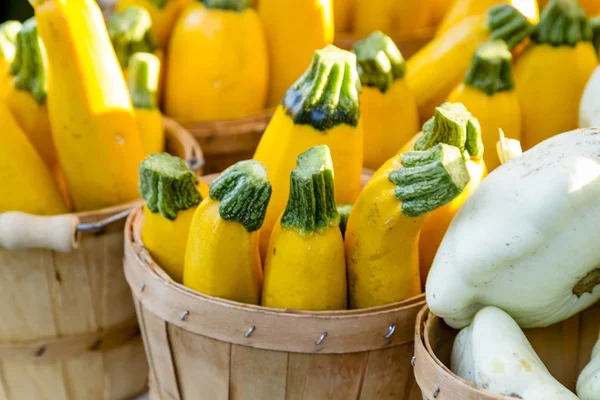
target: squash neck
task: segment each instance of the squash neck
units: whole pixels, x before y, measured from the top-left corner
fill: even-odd
[[[272,191],[271,185],[267,178],[267,171],[263,164],[255,160],[241,161],[226,169],[211,185],[209,194],[211,199],[220,201],[219,209],[220,217],[224,220],[237,222],[243,225],[248,232],[253,232],[258,230],[262,227]]]
[[[353,207],[353,204],[345,204],[343,205],[338,205],[337,208],[338,214],[340,219],[339,226],[341,232],[343,237],[345,238],[345,234],[349,217]]]
[[[532,33],[533,26],[526,17],[515,8],[507,4],[501,4],[490,8],[488,11],[488,18],[487,23],[491,40],[503,40],[508,46],[511,51],[514,48]]]
[[[152,53],[156,50],[156,44],[151,32],[152,22],[150,15],[146,9],[136,6],[130,6],[120,12],[114,13],[108,20],[107,25],[109,36],[120,64],[123,69],[128,67],[132,55],[137,52]]]
[[[335,200],[333,167],[329,148],[324,145],[311,148],[297,157],[297,167],[291,172],[289,201],[281,219],[281,224],[283,228],[295,230],[304,236],[309,236],[317,232],[325,232],[329,227],[339,225],[339,217]]]
[[[532,40],[538,44],[547,44],[554,47],[565,46],[574,47],[580,42],[592,40],[592,30],[588,19],[584,11],[577,0],[551,0],[542,12],[539,23],[536,27],[532,35]]]
[[[513,90],[514,86],[512,71],[512,55],[505,42],[498,40],[484,43],[477,50],[474,56],[464,81],[465,85],[471,87],[488,95],[492,96],[497,93]]]
[[[156,98],[160,72],[160,62],[157,56],[150,53],[135,53],[131,58],[129,65],[128,76],[128,86],[131,99],[135,109],[142,109],[153,110],[157,108],[157,103]]]
[[[175,220],[179,212],[197,206],[203,198],[197,188],[198,180],[195,174],[187,168],[182,159],[162,152],[161,154],[152,154],[140,164],[139,172],[140,178],[139,191],[149,210],[154,213],[160,213],[165,219]]]
[[[309,69],[294,83],[286,93],[282,103],[283,108],[295,124],[308,125],[319,131],[326,131],[342,124],[357,126],[359,118],[359,101],[360,83],[356,67],[356,55],[329,44],[326,48],[316,51]]]
[[[361,84],[364,86],[377,88],[382,93],[386,93],[396,80],[403,78],[406,72],[406,62],[401,53],[391,38],[379,31],[376,31],[367,38],[358,42],[354,45],[353,50],[357,58],[357,67]]]
[[[12,61],[15,55],[17,38],[18,34],[22,27],[21,23],[17,21],[8,21],[0,24],[0,58],[8,61]]]
[[[202,1],[206,8],[227,11],[234,11],[241,12],[246,9],[251,7],[251,0],[202,0]]]
[[[10,67],[10,72],[14,77],[13,83],[16,88],[30,93],[39,106],[45,104],[47,96],[47,62],[45,50],[41,41],[38,35],[36,19],[32,17],[24,22],[17,36],[16,49],[15,58]]]

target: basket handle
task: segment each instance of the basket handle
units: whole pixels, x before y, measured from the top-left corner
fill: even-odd
[[[79,218],[73,214],[68,214],[56,216],[40,216],[28,214],[20,212],[6,212],[0,214],[0,248],[12,250],[16,249],[37,248],[41,248],[53,250],[61,252],[70,252],[78,247],[77,225],[79,224]]]

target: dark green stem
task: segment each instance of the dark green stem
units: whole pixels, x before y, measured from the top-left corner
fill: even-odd
[[[425,151],[415,151],[406,153],[401,156],[402,167],[390,173],[389,180],[396,185],[395,195],[402,203],[401,210],[403,214],[409,217],[418,217],[445,205],[457,197],[468,183],[470,179],[461,151],[456,147],[444,144],[439,144]]]
[[[219,212],[222,219],[228,221],[240,222],[248,232],[259,230],[263,224],[272,191],[272,187],[267,177],[267,171],[263,164],[255,160],[241,161],[226,169],[212,184],[210,188],[210,198],[220,201]]]
[[[415,150],[423,151],[427,150],[440,143],[458,147],[466,160],[471,157],[480,158],[483,156],[483,145],[479,121],[470,113],[462,103],[445,103],[436,108],[434,116],[423,125],[423,134],[417,141],[415,145]]]
[[[325,131],[342,124],[357,126],[359,118],[359,104],[360,82],[356,67],[356,56],[350,52],[342,50],[330,44],[324,49],[316,51],[309,69],[290,87],[285,96],[282,104],[286,111],[296,124],[310,125],[320,131]]]
[[[510,50],[515,47],[533,32],[533,26],[524,15],[520,13],[517,9],[507,4],[502,4],[492,7],[488,11],[488,28],[490,31],[490,38],[493,40],[502,40],[506,42]]]
[[[589,20],[593,35],[593,39],[592,39],[594,46],[596,50],[596,53],[600,55],[600,16],[592,18]]]
[[[157,8],[162,9],[166,5],[167,1],[168,0],[150,0]]]
[[[290,194],[286,209],[281,220],[282,227],[296,230],[303,235],[310,235],[318,231],[322,232],[331,226],[339,225],[339,218],[335,201],[333,166],[329,149],[326,145],[320,145],[312,148],[299,155],[297,159],[297,167],[291,172],[290,183]]]
[[[142,7],[130,6],[120,12],[114,14],[109,18],[107,23],[108,31],[112,44],[120,64],[122,68],[127,68],[129,64],[130,58],[136,52],[153,53],[156,49],[155,41],[151,33],[152,21],[150,15],[147,10]]]
[[[224,10],[240,12],[252,6],[251,0],[201,0],[207,8]]]
[[[536,27],[532,36],[533,42],[541,44],[548,44],[555,47],[562,46],[568,46],[572,47],[576,46],[579,42],[592,40],[592,30],[584,10],[582,9],[577,0],[551,0],[542,12],[539,23]]]
[[[512,55],[504,41],[497,40],[487,42],[481,45],[477,50],[472,60],[471,64],[464,81],[465,85],[478,90],[490,96],[500,92],[513,90],[514,86],[512,74]]]
[[[156,98],[160,72],[160,62],[157,56],[150,53],[135,53],[130,59],[128,75],[128,85],[129,91],[134,108],[139,109],[147,109],[151,110],[157,108],[157,103]]]
[[[12,60],[15,55],[17,38],[19,32],[22,28],[21,22],[16,21],[6,21],[0,25],[0,57],[6,60]]]
[[[140,178],[139,191],[149,210],[155,213],[159,213],[164,217],[170,220],[175,220],[179,212],[197,206],[203,198],[197,188],[198,180],[195,174],[187,168],[183,160],[177,157],[162,152],[162,154],[150,154],[140,165],[139,172]]]
[[[17,36],[16,54],[13,62],[10,67],[10,72],[14,77],[13,83],[17,89],[29,92],[40,106],[45,103],[47,95],[47,62],[45,50],[41,41],[38,36],[36,19],[32,17],[24,22]]]
[[[338,204],[337,209],[340,219],[339,226],[343,237],[345,237],[345,235],[348,219],[350,215],[351,211],[353,207],[353,204],[347,204],[343,205],[339,205]]]
[[[386,92],[396,80],[404,77],[406,70],[406,62],[401,53],[391,38],[379,31],[376,31],[367,38],[358,42],[354,45],[353,50],[357,58],[357,66],[361,84],[365,86],[378,88],[382,93]]]

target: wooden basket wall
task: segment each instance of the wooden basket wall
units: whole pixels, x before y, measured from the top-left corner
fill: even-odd
[[[80,233],[79,248],[69,253],[61,253],[46,249],[0,250],[0,343],[0,399],[13,400],[27,399],[86,400],[126,399],[145,390],[148,370],[131,295],[122,271],[124,220],[109,225],[102,233]],[[181,157],[202,159],[201,150],[190,135],[171,121],[166,120],[167,147]],[[80,223],[94,223],[121,212],[141,203],[137,201],[131,203],[98,211],[78,214]]]
[[[415,346],[415,375],[425,400],[514,400],[514,398],[495,394],[476,387],[452,373],[448,367],[453,344],[458,331],[449,327],[438,317],[432,314],[426,306],[419,313],[416,325]],[[566,387],[575,392],[575,384],[580,373],[590,360],[592,349],[598,338],[598,330],[600,326],[600,303],[562,323],[541,329],[529,329],[523,330],[535,350],[554,377]]]

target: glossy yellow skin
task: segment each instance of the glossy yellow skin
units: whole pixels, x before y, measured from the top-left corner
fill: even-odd
[[[81,211],[98,209],[126,202],[138,198],[138,167],[143,157],[142,145],[127,88],[107,32],[101,12],[94,0],[41,0],[35,7],[39,33],[46,47],[49,65],[49,94],[47,101],[53,137],[61,167],[76,210]]]
[[[267,102],[268,106],[276,106],[281,102],[287,90],[304,72],[311,62],[315,51],[323,48],[332,43],[334,38],[334,29],[333,4],[332,0],[260,0],[258,10],[264,29],[267,41],[270,67],[270,76],[269,81],[270,87]]]
[[[9,91],[11,86],[12,77],[9,73],[9,67],[13,60],[5,60],[0,54],[0,101],[4,99]]]
[[[387,161],[376,173],[362,191],[357,201],[354,205],[348,221],[345,238],[346,260],[348,271],[350,309],[366,308],[384,305],[405,300],[421,293],[418,248],[420,230],[428,215],[415,218],[405,216],[400,212],[401,202],[394,195],[395,185],[389,181],[389,173],[401,167],[400,158],[396,156]]]
[[[333,10],[335,26],[335,32],[348,32],[352,31],[352,21],[355,4],[357,0],[333,0]]]
[[[344,204],[353,203],[357,197],[360,190],[360,177],[362,172],[363,156],[363,134],[362,119],[357,127],[341,124],[326,132],[317,131],[311,125],[296,125],[291,118],[287,116],[283,108],[279,105],[257,148],[254,158],[264,164],[268,172],[269,180],[272,185],[272,194],[267,211],[266,217],[261,230],[261,253],[265,261],[273,227],[284,210],[288,201],[290,186],[290,173],[296,166],[296,159],[298,155],[312,147],[319,145],[327,145],[330,149],[335,172],[335,191],[337,204]]]
[[[361,114],[364,130],[364,166],[369,169],[376,170],[397,152],[400,147],[419,131],[419,115],[415,100],[404,80],[399,79],[384,93],[373,87],[363,86],[360,99]]]
[[[196,2],[185,9],[174,28],[168,56],[165,101],[166,113],[170,116],[181,119],[204,121],[239,118],[247,116],[264,109],[268,87],[268,59],[266,43],[260,21],[256,12],[249,8],[240,13],[206,8],[200,2]]]
[[[212,296],[248,304],[259,304],[261,295],[262,277],[262,267],[258,247],[259,235],[258,231],[250,233],[239,223],[222,220],[219,214],[219,206],[220,202],[207,198],[199,205],[194,214],[191,226],[186,250],[184,272],[184,285],[199,292]]]
[[[521,107],[523,130],[521,143],[525,151],[544,140],[561,133],[576,129],[578,125],[578,117],[579,103],[587,82],[599,62],[591,42],[581,42],[574,47],[562,46],[556,48],[546,44],[538,45],[531,44],[520,57],[517,61],[514,72],[515,84]]]
[[[151,0],[120,0],[116,7],[116,11],[121,11],[130,6],[139,6],[145,8],[149,13],[152,20],[152,31],[159,47],[164,49],[168,46],[171,33],[175,24],[181,13],[187,5],[195,0],[168,0],[163,8],[158,8]]]
[[[11,84],[6,97],[6,103],[17,121],[43,160],[50,169],[54,168],[57,163],[56,149],[53,142],[47,106],[38,104],[30,93],[26,91],[18,89]]]
[[[418,105],[421,123],[426,122],[434,113],[436,107],[443,103],[446,98],[457,85],[462,82],[471,62],[471,58],[479,45],[489,39],[489,31],[486,26],[486,15],[480,15],[465,19],[443,35],[436,38],[423,48],[407,61],[407,71],[405,79]]]
[[[2,128],[0,132],[0,180],[2,184],[0,191],[0,213],[10,211],[19,211],[39,215],[51,215],[68,213],[68,210],[53,180],[53,176],[33,147],[5,104],[0,101],[0,120]]]
[[[494,150],[499,139],[499,129],[502,129],[507,137],[512,139],[521,140],[521,111],[517,95],[515,90],[501,92],[490,96],[476,89],[460,84],[450,95],[447,100],[449,102],[460,102],[478,119],[482,130],[482,138],[484,146],[484,160],[487,167],[490,172],[501,165],[497,154]]]
[[[172,221],[164,217],[159,213],[154,213],[144,206],[144,222],[142,230],[142,240],[145,247],[158,265],[175,281],[179,283],[183,283],[183,277],[184,261],[189,230],[196,207],[194,207],[178,213],[176,219]]]
[[[154,109],[150,110],[146,109],[136,109],[135,114],[138,128],[141,135],[145,154],[146,156],[153,153],[159,153],[164,150],[165,140],[164,128],[162,122],[162,115],[159,109]]]
[[[343,310],[347,308],[347,291],[346,266],[344,252],[344,242],[339,228],[335,226],[326,229],[323,233],[316,232],[309,236],[302,236],[296,230],[285,228],[278,222],[272,234],[264,272],[264,284],[261,305],[272,308],[317,311]]]
[[[430,269],[438,249],[451,222],[461,206],[478,187],[482,181],[487,175],[488,171],[484,160],[479,159],[471,159],[466,162],[467,170],[471,179],[459,196],[447,204],[429,213],[422,227],[418,247],[419,247],[418,254],[421,283],[424,287]],[[421,133],[419,133],[408,142],[400,151],[398,155],[414,150],[414,146]],[[494,152],[495,144],[493,148],[488,148],[488,151]]]

